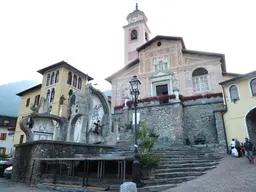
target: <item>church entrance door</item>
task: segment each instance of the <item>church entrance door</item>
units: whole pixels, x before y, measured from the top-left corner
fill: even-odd
[[[162,85],[160,85],[156,86],[156,95],[159,96],[164,95],[168,95],[168,85],[166,84]],[[162,100],[161,99],[160,104],[164,103],[168,103],[168,99],[164,100]]]

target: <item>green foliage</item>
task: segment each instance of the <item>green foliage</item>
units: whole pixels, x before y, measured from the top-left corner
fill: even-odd
[[[157,166],[160,161],[160,158],[152,154],[152,148],[153,148],[156,141],[157,137],[153,136],[150,133],[145,122],[141,122],[141,128],[138,134],[139,137],[141,141],[140,146],[140,161],[143,168],[145,168],[149,169]]]

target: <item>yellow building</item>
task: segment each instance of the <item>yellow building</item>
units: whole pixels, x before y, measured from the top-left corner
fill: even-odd
[[[21,99],[20,110],[17,122],[14,138],[14,145],[19,144],[25,142],[25,134],[21,130],[19,126],[19,122],[22,117],[27,115],[31,113],[30,107],[39,103],[41,97],[48,99],[50,103],[51,114],[67,118],[67,112],[66,114],[68,103],[68,99],[74,92],[79,91],[85,91],[85,86],[89,80],[93,80],[93,78],[84,73],[65,62],[61,60],[61,62],[54,64],[42,69],[38,70],[39,73],[43,75],[42,84],[36,86],[23,91],[17,94]],[[60,98],[64,96],[65,99],[63,105],[62,110],[60,110]]]
[[[224,97],[225,103],[227,107],[227,111],[224,115],[225,128],[228,142],[229,146],[230,145],[232,138],[237,138],[240,142],[244,142],[245,137],[250,138],[252,142],[256,143],[256,71],[255,71],[229,79],[222,82],[219,84],[223,87]]]

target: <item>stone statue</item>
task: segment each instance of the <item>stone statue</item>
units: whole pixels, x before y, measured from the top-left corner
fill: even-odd
[[[63,95],[61,96],[59,101],[60,105],[63,105],[65,100],[67,99],[63,96],[65,95]]]
[[[43,97],[41,97],[40,100],[38,107],[38,113],[43,113],[41,114],[47,113],[45,114],[50,114],[50,104],[49,100]]]

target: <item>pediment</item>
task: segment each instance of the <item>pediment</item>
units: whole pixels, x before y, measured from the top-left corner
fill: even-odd
[[[149,78],[156,78],[165,76],[169,76],[172,74],[168,71],[159,71],[155,73],[154,73],[152,77]]]

